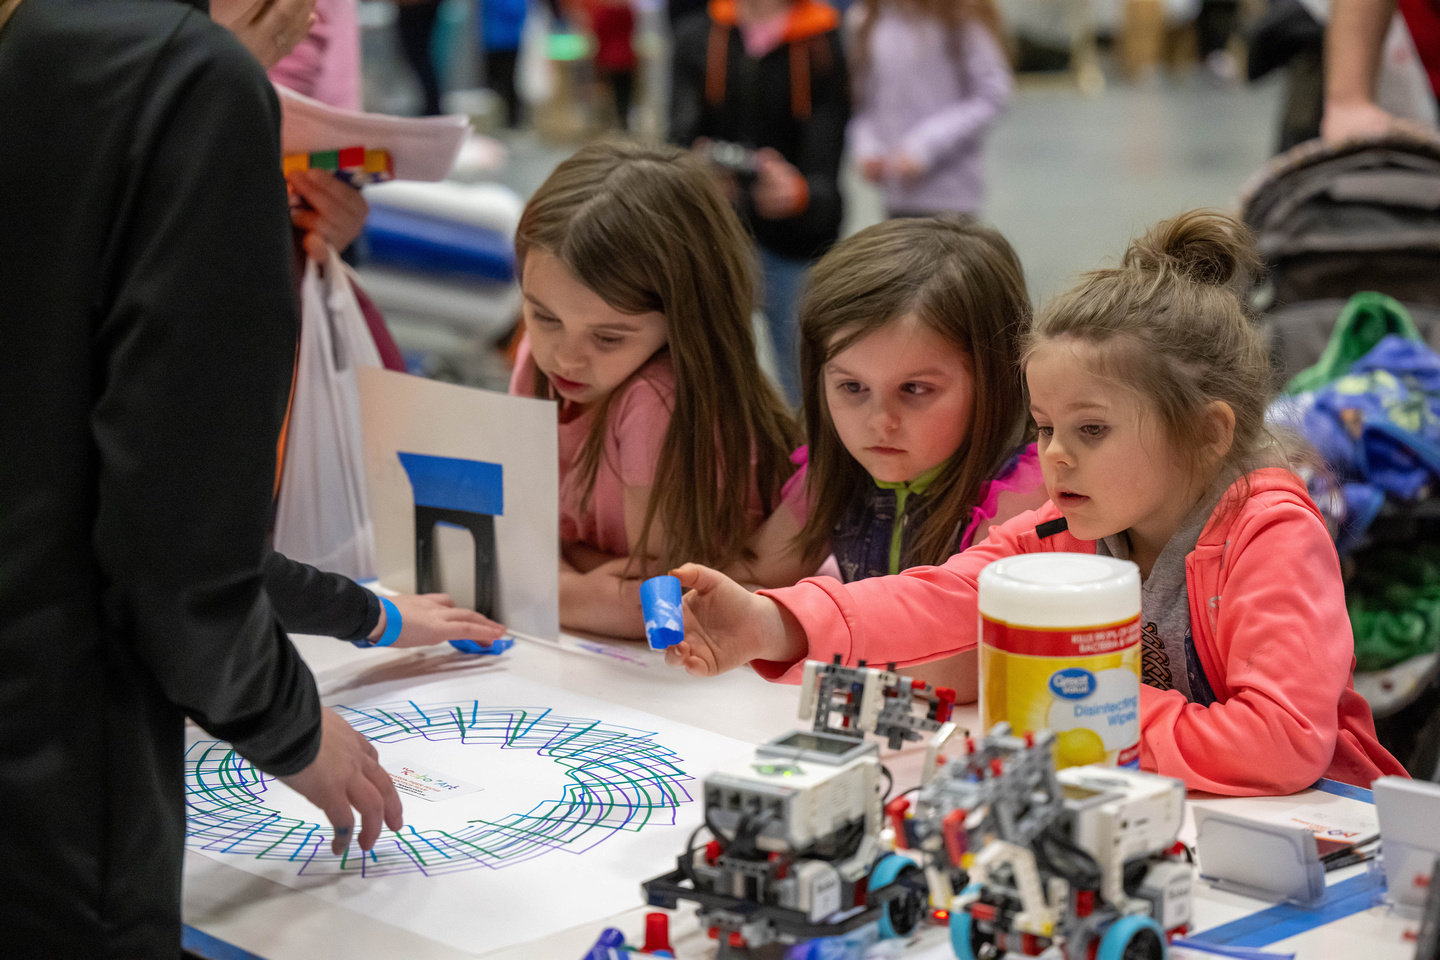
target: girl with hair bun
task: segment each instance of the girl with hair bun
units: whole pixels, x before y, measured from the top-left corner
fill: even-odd
[[[1136,562],[1142,575],[1143,680],[1140,699],[1141,767],[1183,779],[1191,789],[1231,795],[1285,794],[1307,787],[1322,776],[1362,786],[1404,769],[1377,743],[1370,709],[1352,687],[1353,644],[1337,556],[1321,516],[1293,470],[1307,459],[1303,446],[1267,428],[1264,413],[1275,387],[1267,352],[1235,288],[1259,265],[1247,229],[1226,215],[1196,210],[1160,224],[1131,246],[1118,267],[1093,271],[1043,309],[1034,321],[1021,355],[1049,503],[993,529],[986,541],[938,566],[847,584],[821,578],[754,595],[699,565],[681,568],[681,581],[694,590],[687,600],[687,637],[666,658],[700,675],[748,663],[771,679],[796,679],[804,659],[916,663],[947,657],[976,646],[977,579],[984,566],[1005,556],[1048,551],[1108,554]]]

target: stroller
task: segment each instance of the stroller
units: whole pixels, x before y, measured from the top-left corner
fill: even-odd
[[[1245,186],[1241,214],[1254,233],[1269,271],[1267,288],[1255,292],[1260,324],[1269,339],[1274,362],[1301,400],[1323,403],[1328,397],[1317,393],[1326,383],[1343,381],[1343,390],[1362,390],[1364,371],[1412,391],[1424,414],[1440,408],[1440,398],[1415,382],[1410,370],[1376,370],[1376,358],[1406,353],[1425,359],[1440,351],[1440,135],[1416,126],[1383,136],[1331,146],[1310,140],[1273,159]],[[1354,683],[1372,705],[1381,742],[1419,779],[1440,777],[1440,561],[1440,471],[1420,456],[1417,468],[1428,482],[1413,485],[1404,495],[1377,493],[1358,537],[1339,539],[1360,668]],[[1353,419],[1341,422],[1360,447],[1363,427]],[[1332,444],[1316,443],[1338,474]]]

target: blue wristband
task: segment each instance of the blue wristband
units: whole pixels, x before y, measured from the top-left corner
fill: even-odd
[[[376,646],[387,647],[394,644],[399,638],[403,627],[403,621],[397,606],[390,600],[384,597],[379,597],[380,602],[386,613],[386,627],[381,637],[376,642]]]
[[[397,607],[392,601],[384,597],[377,597],[386,615],[386,628],[379,639],[375,640],[365,638],[349,641],[358,648],[385,647],[392,645],[399,638],[403,625],[403,620]]]

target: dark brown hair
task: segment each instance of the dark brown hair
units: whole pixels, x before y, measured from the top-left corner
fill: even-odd
[[[597,143],[584,147],[555,170],[526,205],[516,232],[517,269],[522,273],[528,252],[541,248],[557,258],[612,308],[632,315],[659,311],[667,320],[669,354],[675,373],[674,409],[664,439],[639,540],[644,545],[657,518],[665,533],[657,570],[692,560],[719,567],[745,556],[750,524],[747,514],[753,472],[766,513],[778,502],[779,487],[793,470],[788,458],[797,434],[789,412],[757,365],[751,320],[756,284],[752,243],[705,166],[680,149],[624,143]],[[624,394],[628,380],[600,402],[575,468],[584,499],[590,497],[603,453],[610,400]],[[551,396],[548,380],[536,369],[536,396]]]
[[[1025,436],[1027,402],[1018,372],[1019,348],[1032,314],[1020,263],[1009,243],[994,229],[961,216],[893,220],[874,225],[837,244],[814,268],[800,307],[802,382],[805,386],[804,413],[809,446],[808,486],[810,510],[799,538],[799,551],[809,560],[823,556],[834,528],[848,506],[872,480],[836,433],[825,397],[825,366],[833,357],[892,321],[910,314],[962,351],[971,363],[975,395],[966,438],[929,489],[934,508],[911,538],[901,565],[937,564],[949,557],[957,531],[965,529],[983,484],[995,475]]]
[[[1196,477],[1213,466],[1240,476],[1262,465],[1309,466],[1312,460],[1303,444],[1266,426],[1265,411],[1279,384],[1268,351],[1240,295],[1262,268],[1249,230],[1235,218],[1219,212],[1196,209],[1158,224],[1129,246],[1119,266],[1086,273],[1075,287],[1044,305],[1026,343],[1026,359],[1045,342],[1069,339],[1102,348],[1095,352],[1096,373],[1135,392],[1153,404],[1172,449]],[[1206,411],[1213,401],[1224,401],[1235,415],[1231,447],[1218,464],[1209,463],[1207,452],[1214,440]]]

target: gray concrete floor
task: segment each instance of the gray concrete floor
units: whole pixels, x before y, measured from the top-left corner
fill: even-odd
[[[1182,79],[1158,78],[1138,88],[1111,83],[1103,95],[1088,99],[1068,84],[1048,81],[1023,82],[1008,113],[996,126],[985,148],[991,194],[981,215],[1001,229],[1018,250],[1036,302],[1060,292],[1074,275],[1119,257],[1130,238],[1155,221],[1193,207],[1231,207],[1242,183],[1271,156],[1279,108],[1279,88],[1272,83],[1256,87],[1218,86],[1195,75]],[[498,178],[528,197],[573,148],[547,145],[529,132],[509,137],[510,160]],[[846,169],[847,235],[884,216],[877,192]]]

